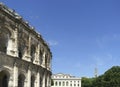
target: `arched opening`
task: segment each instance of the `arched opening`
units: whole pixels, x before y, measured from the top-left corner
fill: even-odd
[[[0,72],[0,87],[8,87],[9,75],[9,73],[5,71],[1,71],[3,72]]]
[[[59,82],[59,86],[61,86],[61,82]]]
[[[22,58],[23,54],[21,46],[18,48],[19,53],[18,54],[19,58]]]
[[[58,85],[56,80],[55,85],[56,87]]]
[[[48,58],[47,60],[48,56],[46,53],[45,58],[45,66],[47,69],[47,62]]]
[[[24,87],[25,77],[23,74],[20,74],[18,77],[18,87]]]
[[[43,60],[43,54],[41,49],[40,48],[39,58],[40,62],[40,66],[42,64]]]
[[[63,82],[63,86],[65,86],[65,82]]]
[[[35,87],[35,77],[33,76],[31,76],[31,87]]]
[[[26,47],[25,42],[24,40],[20,40],[18,50],[19,51],[18,54],[19,58],[23,59],[22,58],[24,54],[25,48]]]
[[[35,53],[36,49],[34,45],[31,45],[31,61],[33,62],[35,57]]]
[[[66,86],[68,86],[68,80],[66,83]]]
[[[0,51],[6,53],[8,44],[8,39],[9,41],[10,34],[9,30],[5,29],[1,29],[0,27]]]

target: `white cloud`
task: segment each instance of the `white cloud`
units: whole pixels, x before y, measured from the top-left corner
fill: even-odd
[[[50,46],[54,46],[58,45],[58,42],[53,40],[49,40],[48,43]]]

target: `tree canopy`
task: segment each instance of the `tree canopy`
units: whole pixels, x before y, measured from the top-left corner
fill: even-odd
[[[104,74],[99,76],[96,78],[82,78],[82,87],[120,87],[120,66],[113,66],[111,69],[107,70]]]

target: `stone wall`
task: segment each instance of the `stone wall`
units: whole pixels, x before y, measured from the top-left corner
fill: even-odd
[[[0,84],[3,85],[2,80],[5,82],[5,81],[8,83],[6,87],[48,87],[50,86],[51,68],[51,63],[52,55],[49,47],[40,34],[37,33],[34,28],[30,26],[27,22],[23,20],[21,16],[14,11],[15,10],[10,9],[1,3],[0,4]],[[7,77],[7,81],[6,79]],[[24,81],[21,81],[22,80]]]

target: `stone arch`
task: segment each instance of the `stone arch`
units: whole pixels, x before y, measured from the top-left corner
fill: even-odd
[[[23,74],[19,74],[18,79],[18,87],[24,87],[25,83],[25,75]]]
[[[4,70],[3,69],[0,73],[0,87],[8,87],[9,80],[10,76],[10,73],[8,71]]]
[[[6,53],[7,52],[8,42],[11,36],[11,31],[9,29],[2,27],[0,27],[0,51]]]

